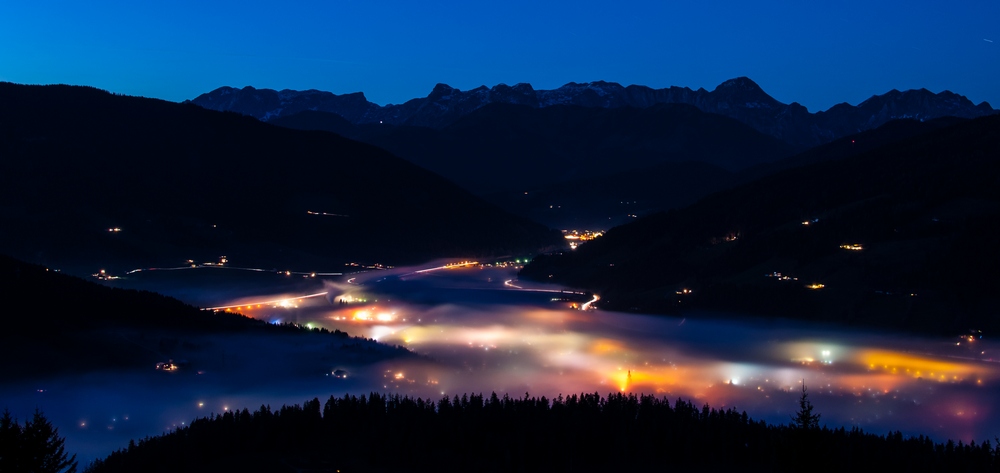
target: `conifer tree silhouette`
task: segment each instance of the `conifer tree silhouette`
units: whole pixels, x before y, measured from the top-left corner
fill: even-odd
[[[806,429],[818,428],[820,415],[818,414],[813,414],[814,407],[808,399],[808,396],[805,382],[803,378],[802,383],[802,392],[799,401],[800,408],[792,419],[796,427]]]
[[[42,473],[75,473],[77,468],[76,455],[68,456],[65,450],[64,444],[65,440],[58,435],[58,429],[51,424],[37,408],[31,421],[26,421],[20,437],[20,471],[26,471]]]

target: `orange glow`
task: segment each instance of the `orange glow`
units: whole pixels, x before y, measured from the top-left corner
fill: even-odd
[[[932,379],[941,382],[951,382],[960,381],[973,374],[977,371],[973,364],[938,360],[926,357],[882,350],[864,350],[857,355],[857,360],[870,370],[878,370],[894,374],[900,374],[918,378]]]
[[[589,352],[593,354],[603,355],[613,352],[620,352],[625,350],[625,346],[620,342],[616,340],[606,339],[602,338],[596,340],[591,344]]]
[[[273,305],[283,307],[298,307],[291,302],[294,299],[277,299],[273,300],[254,302],[245,305],[248,310],[255,304],[258,308],[264,305]],[[229,311],[234,308],[238,310],[242,308],[242,304],[234,304],[232,305],[204,308],[202,310],[216,311],[221,310]],[[321,292],[298,297],[297,301],[301,302],[301,300],[326,296],[329,292]]]

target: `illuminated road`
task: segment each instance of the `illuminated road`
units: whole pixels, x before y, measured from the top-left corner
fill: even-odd
[[[478,265],[481,263],[474,261],[464,261],[457,263],[452,263],[448,264],[414,271],[400,275],[399,277],[403,278],[414,275],[423,274],[445,270],[454,269],[473,267]]]
[[[586,293],[584,292],[561,289],[528,288],[514,284],[512,279],[504,280],[504,286],[513,289],[520,291],[531,292],[553,293],[579,295],[586,295]]]
[[[580,308],[580,309],[585,311],[591,308],[593,304],[599,300],[600,299],[598,295],[594,294],[592,299],[583,304]]]
[[[345,273],[339,272],[312,272],[292,271],[288,270],[282,271],[277,271],[272,269],[252,268],[236,267],[218,264],[191,264],[186,266],[170,267],[140,268],[131,270],[125,273],[127,275],[143,272],[162,271],[178,271],[211,268],[253,272],[264,273],[274,273],[288,276],[295,275],[300,275],[304,277],[315,277],[319,276],[324,277],[342,276]]]
[[[330,292],[323,292],[300,296],[296,296],[278,299],[262,301],[255,301],[239,304],[202,308],[201,310],[209,311],[230,310],[252,310],[255,308],[263,308],[264,306],[275,307],[283,307],[285,308],[296,307],[298,302],[302,302],[303,300],[326,296]]]

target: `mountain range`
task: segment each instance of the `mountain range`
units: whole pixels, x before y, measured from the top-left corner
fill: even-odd
[[[402,104],[381,106],[368,101],[362,92],[339,95],[317,90],[304,91],[222,87],[194,98],[192,102],[208,109],[237,112],[266,121],[306,111],[320,111],[334,113],[355,124],[376,123],[436,128],[440,129],[489,104],[499,103],[523,105],[534,108],[569,105],[593,108],[647,108],[657,104],[689,104],[705,112],[723,115],[740,121],[763,133],[770,135],[802,150],[848,135],[875,128],[891,120],[905,118],[924,120],[945,116],[972,118],[997,113],[988,103],[974,104],[965,97],[948,91],[935,94],[925,89],[902,91],[893,90],[881,95],[875,95],[855,106],[843,102],[825,111],[812,113],[798,103],[784,104],[769,95],[750,78],[740,77],[723,82],[712,91],[675,86],[659,89],[638,85],[623,86],[613,82],[570,83],[553,90],[536,90],[529,84],[521,83],[511,86],[500,84],[490,88],[483,86],[465,92],[443,84],[436,85],[427,97],[412,99]]]
[[[508,201],[511,194],[519,200],[534,199],[555,185],[579,190],[579,196],[539,200],[535,206],[541,209],[564,209],[564,213],[580,217],[586,214],[605,220],[619,212],[583,204],[578,197],[594,203],[609,203],[637,199],[633,192],[620,192],[605,185],[617,182],[634,182],[628,173],[656,176],[667,181],[676,176],[697,179],[683,171],[694,166],[699,173],[709,168],[720,175],[790,156],[796,148],[733,119],[705,112],[687,104],[659,104],[643,109],[624,107],[610,109],[565,105],[537,108],[522,105],[494,103],[475,110],[442,129],[378,124],[355,125],[329,112],[305,111],[290,116],[273,118],[268,123],[304,130],[325,130],[380,147],[449,179],[463,187],[500,205]],[[529,211],[533,217],[551,225],[555,222]],[[686,185],[677,188],[687,194],[695,189]],[[523,208],[509,208],[523,214]]]
[[[501,255],[562,243],[562,237],[538,224],[500,210],[446,180],[378,148],[328,133],[299,131],[270,125],[240,114],[211,111],[194,105],[115,95],[88,87],[0,84],[0,219],[0,251],[23,259],[65,269],[72,263],[88,274],[100,268],[117,269],[180,264],[187,260],[216,261],[221,254],[238,264],[315,270],[338,267],[349,261],[418,262],[437,257]]]

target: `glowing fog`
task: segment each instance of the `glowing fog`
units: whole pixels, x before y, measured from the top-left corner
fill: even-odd
[[[937,439],[985,440],[1000,434],[1000,414],[992,406],[1000,391],[997,364],[993,361],[998,345],[974,332],[935,340],[770,320],[726,318],[718,314],[688,314],[684,317],[650,316],[580,309],[595,298],[574,291],[516,281],[516,268],[474,265],[432,266],[356,273],[333,279],[273,275],[243,291],[229,287],[213,296],[213,287],[185,285],[183,272],[148,287],[218,310],[233,310],[274,323],[287,322],[342,331],[407,348],[420,356],[342,356],[326,342],[309,345],[287,340],[241,336],[204,340],[213,349],[192,353],[192,365],[204,366],[206,376],[186,376],[155,372],[132,376],[87,373],[28,386],[3,386],[0,395],[22,419],[36,406],[42,408],[84,460],[101,456],[135,438],[158,434],[196,417],[229,409],[301,402],[309,398],[380,391],[435,399],[472,392],[555,397],[572,393],[625,391],[696,400],[717,407],[734,407],[773,423],[787,423],[796,409],[803,379],[823,425],[857,427],[880,433],[898,429],[907,434],[928,434]]]

